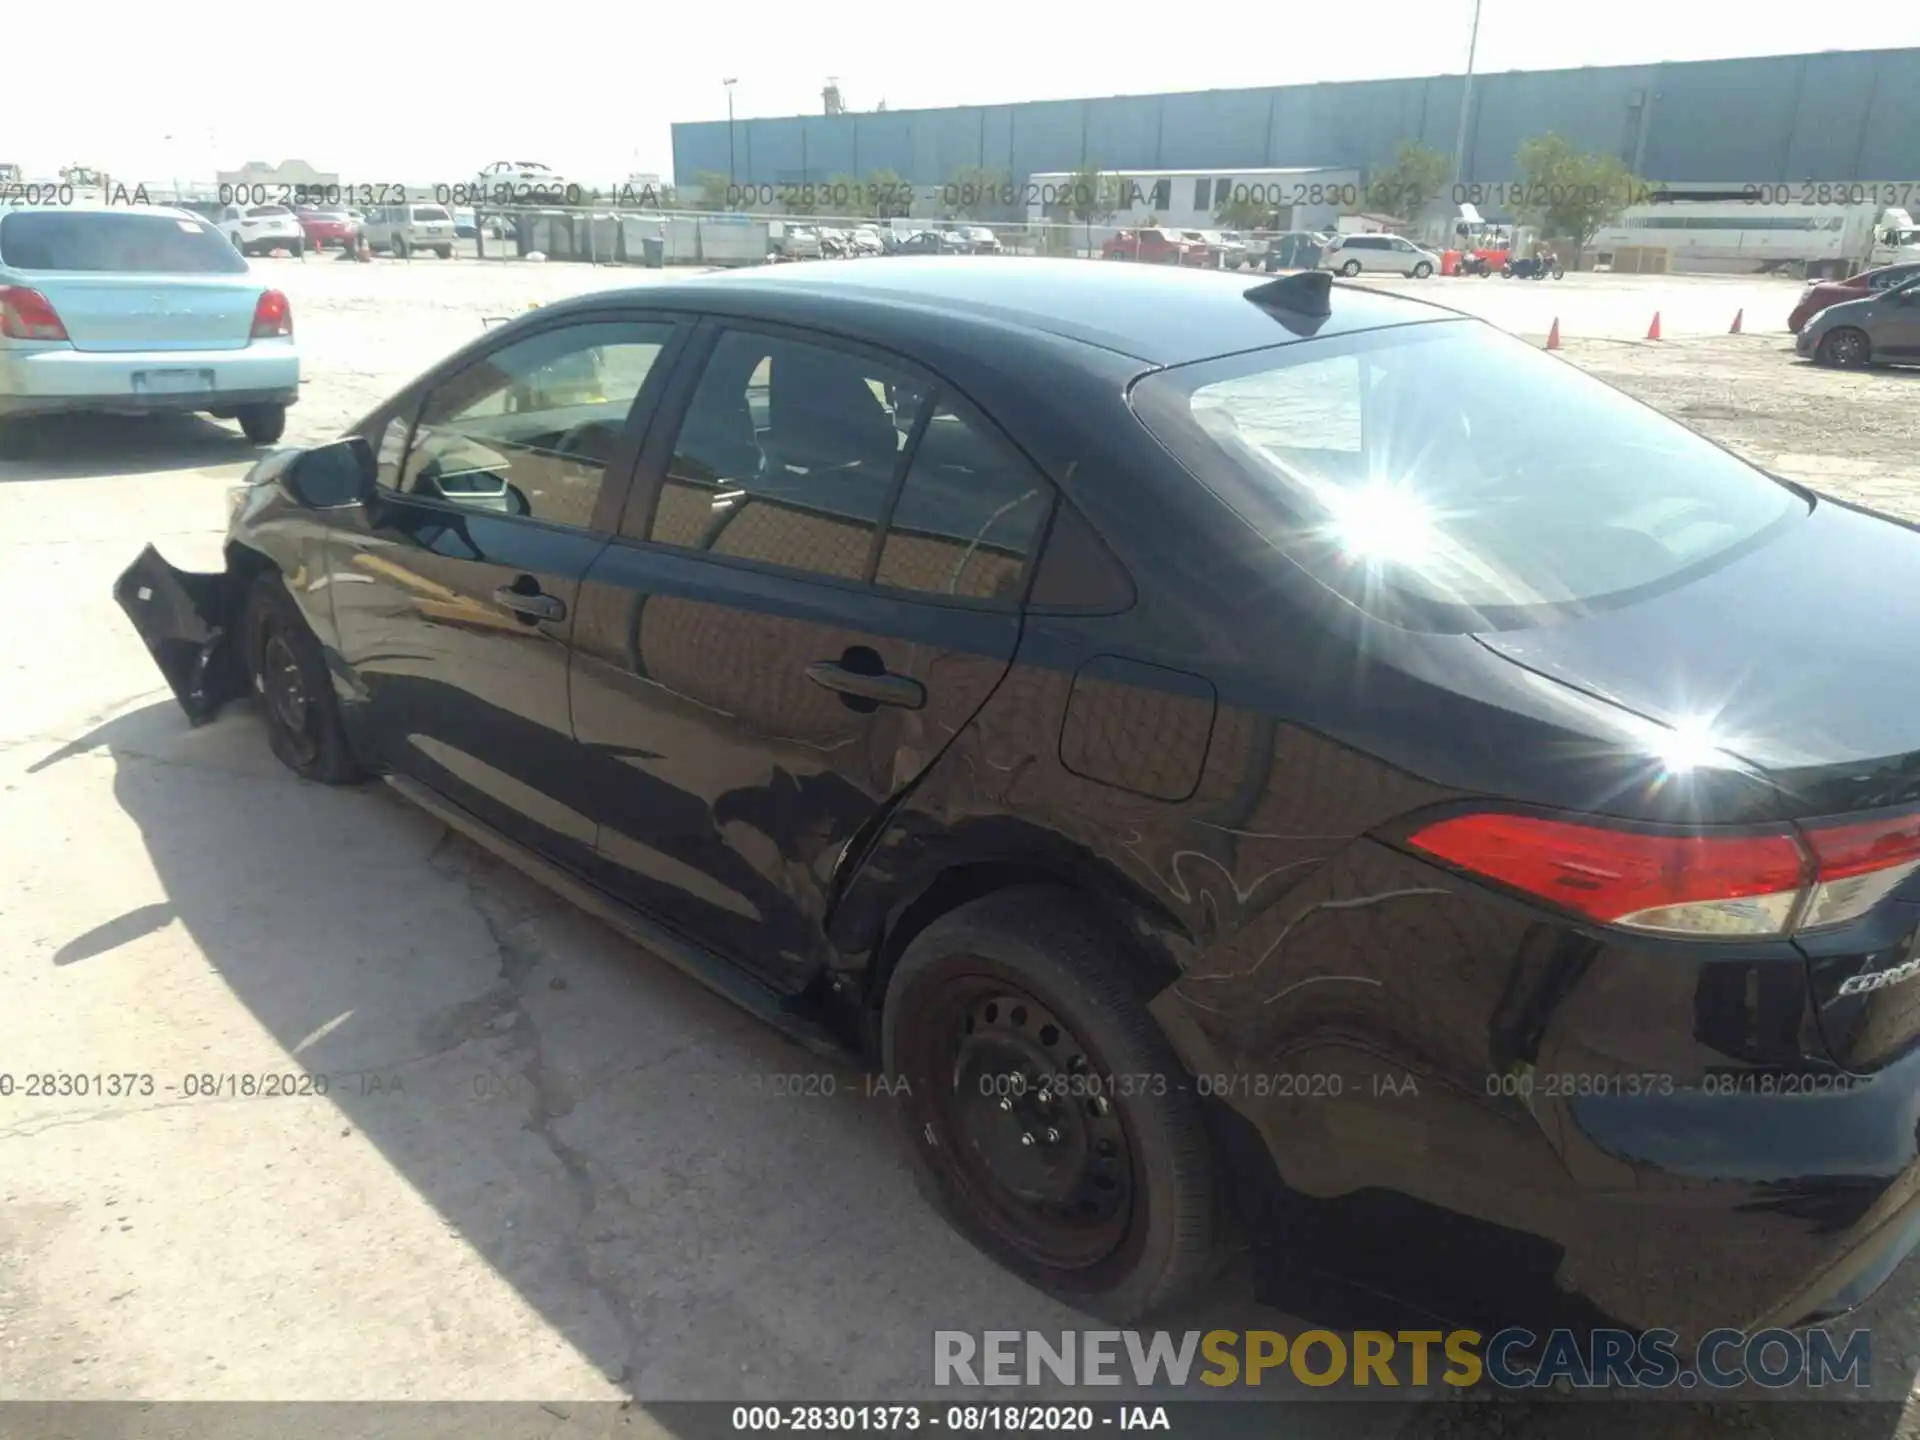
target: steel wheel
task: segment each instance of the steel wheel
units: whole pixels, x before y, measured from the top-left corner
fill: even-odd
[[[927,1055],[952,1081],[935,1098],[939,1121],[955,1142],[940,1151],[952,1178],[1002,1241],[1041,1265],[1078,1270],[1105,1260],[1120,1244],[1130,1223],[1134,1196],[1133,1151],[1107,1078],[1084,1045],[1045,1004],[1003,979],[970,975],[949,982],[928,1011],[938,1019],[922,1037],[937,1053]]]
[[[303,678],[290,633],[276,617],[267,621],[262,639],[258,669],[254,677],[256,692],[266,707],[269,723],[280,733],[297,764],[310,764],[318,758],[319,744],[314,732],[314,707]]]
[[[1857,328],[1842,326],[1822,338],[1816,354],[1828,364],[1845,368],[1864,366],[1870,358],[1871,346],[1866,334]]]

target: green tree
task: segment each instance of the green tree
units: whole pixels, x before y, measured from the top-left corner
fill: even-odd
[[[863,184],[872,214],[877,218],[904,217],[909,213],[913,187],[897,173],[887,169],[877,169],[868,173]]]
[[[977,220],[992,218],[1011,208],[1014,198],[1010,177],[1006,170],[964,165],[956,170],[942,187],[941,204],[951,218]]]
[[[1648,188],[1614,155],[1577,151],[1566,139],[1550,132],[1523,142],[1516,155],[1519,186],[1514,209],[1519,218],[1546,237],[1570,240],[1575,246],[1574,262],[1600,228],[1616,218]]]
[[[837,218],[871,218],[875,212],[873,194],[865,183],[846,173],[837,173],[829,177],[824,187],[827,193],[824,208],[825,213]]]
[[[1120,206],[1120,189],[1117,177],[1101,173],[1096,166],[1090,165],[1074,173],[1067,182],[1069,189],[1068,210],[1074,220],[1084,224],[1105,223],[1111,219]]]
[[[685,199],[686,207],[693,210],[716,211],[726,208],[727,192],[731,184],[726,175],[711,171],[699,171],[694,174],[692,189]]]
[[[1451,171],[1451,159],[1445,153],[1416,141],[1408,140],[1399,144],[1394,165],[1369,174],[1368,182],[1353,210],[1388,215],[1408,223],[1417,219],[1424,208],[1444,191]]]

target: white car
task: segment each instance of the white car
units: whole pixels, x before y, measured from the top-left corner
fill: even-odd
[[[0,210],[0,451],[23,453],[32,447],[35,417],[57,413],[198,412],[239,421],[248,441],[272,445],[283,433],[287,406],[298,399],[299,367],[290,305],[283,293],[266,285],[213,223],[180,208],[115,206]]]
[[[578,193],[559,173],[538,161],[495,161],[481,170],[476,178],[481,203],[517,205],[557,205],[566,203]]]
[[[246,207],[230,204],[222,208],[218,228],[242,255],[266,254],[276,249],[283,249],[296,256],[303,255],[306,245],[305,233],[295,213],[287,206],[270,204]]]
[[[1318,266],[1349,277],[1368,272],[1404,275],[1425,279],[1438,272],[1441,264],[1440,256],[1396,235],[1369,233],[1333,236],[1322,251]]]

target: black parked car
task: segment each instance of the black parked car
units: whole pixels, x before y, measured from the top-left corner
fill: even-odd
[[[1451,1317],[1599,1316],[1682,1331],[1838,1313],[1868,1296],[1914,1243],[1920,830],[1920,540],[1908,529],[1781,482],[1550,356],[1453,312],[1304,275],[1268,281],[1174,268],[1009,259],[870,262],[728,275],[560,301],[475,339],[332,444],[261,461],[236,513],[223,575],[183,574],[148,549],[116,591],[193,718],[253,689],[274,751],[299,774],[337,783],[372,773],[794,1035],[850,1049],[889,1076],[927,1190],[966,1236],[1031,1282],[1094,1313],[1139,1317],[1200,1282],[1235,1225],[1289,1276],[1331,1271]]]

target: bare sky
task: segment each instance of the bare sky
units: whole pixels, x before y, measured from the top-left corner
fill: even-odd
[[[821,87],[836,76],[851,110],[914,107],[1452,73],[1464,68],[1473,0],[1375,0],[1362,24],[1352,6],[1305,1],[1248,7],[1136,5],[1123,10],[1058,0],[842,0],[641,5],[585,0],[569,5],[492,2],[463,10],[458,0],[283,4],[214,0],[164,7],[142,0],[11,6],[4,46],[16,59],[0,82],[0,160],[21,162],[36,176],[76,162],[124,176],[211,178],[216,169],[297,156],[350,182],[453,183],[498,158],[542,160],[584,184],[617,182],[632,170],[671,172],[670,123],[726,117],[723,77],[736,77],[735,110],[740,117],[819,113]],[[1803,6],[1730,5],[1726,0],[1617,0],[1581,11],[1523,0],[1484,0],[1477,72],[1920,45],[1920,8],[1899,4],[1879,14],[1839,11],[1830,36]]]

